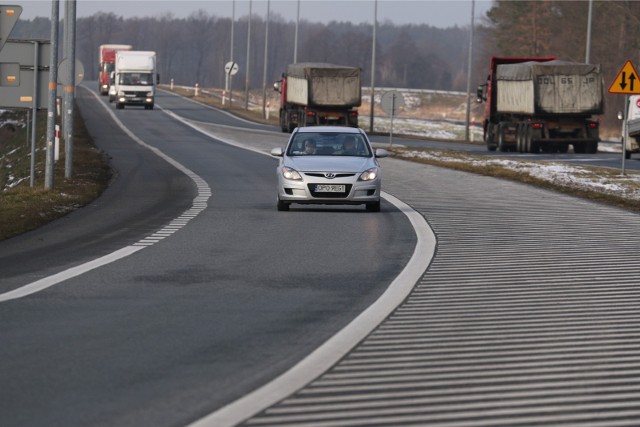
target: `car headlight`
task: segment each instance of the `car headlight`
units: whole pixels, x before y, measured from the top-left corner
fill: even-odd
[[[290,180],[298,180],[296,181],[302,180],[302,178],[300,174],[295,170],[291,168],[284,166],[282,168],[282,173],[284,178]]]
[[[117,96],[121,97],[125,96],[125,95],[124,91],[118,91],[117,94]]]
[[[153,96],[153,92],[149,92],[145,95],[148,97],[152,97]]]
[[[370,181],[375,180],[378,176],[378,168],[374,167],[373,167],[362,173],[358,179],[360,181]]]

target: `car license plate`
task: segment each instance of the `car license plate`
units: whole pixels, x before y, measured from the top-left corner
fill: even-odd
[[[344,192],[345,190],[345,185],[327,185],[319,184],[315,186],[315,192]]]

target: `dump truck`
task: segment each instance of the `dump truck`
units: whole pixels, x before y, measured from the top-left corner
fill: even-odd
[[[604,113],[604,86],[599,65],[560,61],[554,57],[534,58],[510,57],[492,57],[490,72],[486,83],[479,86],[477,94],[478,102],[486,102],[483,124],[485,142],[489,151],[514,151],[531,153],[554,152],[567,153],[571,144],[575,153],[597,153],[599,140],[599,115]]]
[[[115,81],[115,100],[117,109],[122,109],[127,105],[136,105],[143,106],[147,109],[154,109],[155,87],[159,80],[156,71],[156,51],[121,51],[116,54]]]
[[[101,95],[107,95],[110,87],[109,79],[111,75],[115,70],[115,63],[116,53],[119,51],[132,50],[132,45],[116,44],[104,44],[99,46],[99,67],[98,86],[98,90]]]
[[[279,109],[280,126],[283,132],[292,132],[295,127],[322,125],[336,125],[358,127],[358,108],[361,104],[361,68],[322,63],[298,63],[288,65],[287,72],[283,73],[280,81],[274,82],[274,89],[281,94],[280,111]]]

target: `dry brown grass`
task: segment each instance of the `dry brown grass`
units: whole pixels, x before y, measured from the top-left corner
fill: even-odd
[[[107,186],[111,176],[111,171],[106,158],[93,144],[80,115],[76,113],[74,120],[74,145],[73,178],[65,179],[65,166],[64,149],[61,148],[60,160],[55,164],[54,186],[52,190],[44,190],[44,138],[46,127],[46,118],[43,113],[38,119],[38,143],[35,186],[31,188],[29,179],[23,181],[17,186],[0,192],[0,241],[39,227],[95,200]],[[0,158],[17,149],[25,153],[11,162],[12,175],[17,176],[28,177],[30,173],[30,158],[27,149],[22,150],[18,147],[26,145],[26,130],[22,129],[17,131],[0,146]],[[5,177],[0,183],[4,184]]]

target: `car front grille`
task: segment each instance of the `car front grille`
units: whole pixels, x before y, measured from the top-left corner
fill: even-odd
[[[336,173],[334,178],[338,178],[351,177],[357,175],[354,173]],[[313,177],[317,177],[326,178],[325,173],[303,173],[307,176]]]
[[[320,198],[347,198],[352,188],[352,184],[345,184],[345,192],[321,192],[319,193],[314,191],[316,184],[307,184],[310,192],[313,197]]]

